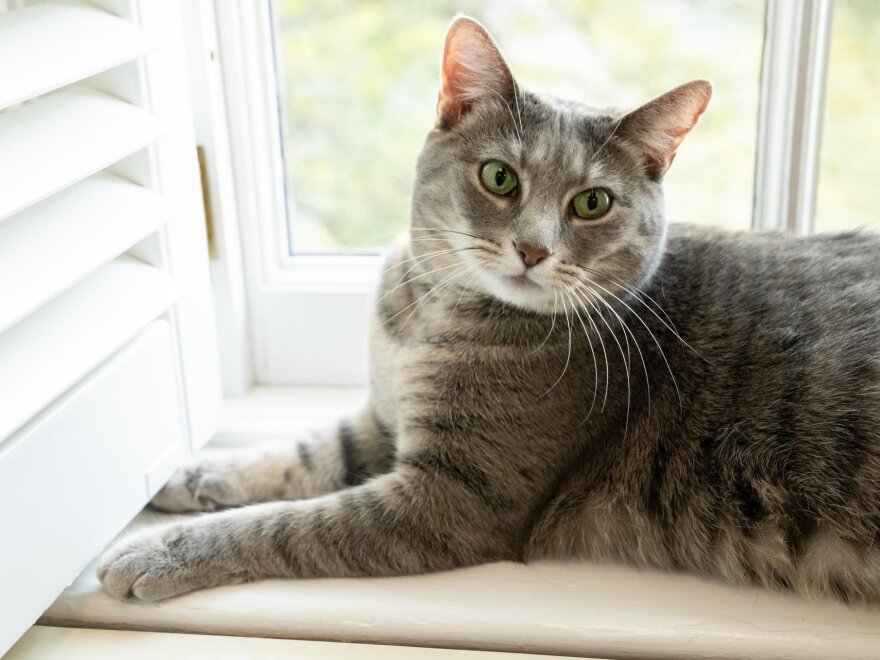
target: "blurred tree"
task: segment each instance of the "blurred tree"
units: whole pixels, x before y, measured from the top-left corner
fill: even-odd
[[[862,227],[880,229],[880,215],[872,194],[880,187],[880,80],[874,68],[880,59],[880,3],[875,0],[836,0],[834,11],[830,59],[826,89],[826,99],[817,205],[817,231],[837,231]]]

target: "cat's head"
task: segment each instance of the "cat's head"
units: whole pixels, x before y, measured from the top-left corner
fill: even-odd
[[[705,109],[711,96],[711,84],[701,80],[686,83],[632,111],[601,110],[528,92],[517,83],[486,29],[470,18],[455,18],[445,40],[436,126],[429,134],[419,160],[412,212],[411,245],[435,283],[464,285],[529,310],[549,313],[566,303],[583,305],[589,295],[611,295],[643,283],[656,268],[663,250],[666,227],[661,182],[681,142]]]

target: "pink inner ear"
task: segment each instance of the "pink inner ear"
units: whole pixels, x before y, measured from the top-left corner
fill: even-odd
[[[444,53],[441,74],[441,88],[438,98],[437,112],[449,123],[455,123],[469,108],[470,102],[465,91],[474,85],[474,81],[469,80],[469,74],[473,75],[460,60],[461,48],[459,40],[451,33],[447,39]]]
[[[695,109],[688,122],[683,125],[678,127],[671,132],[673,138],[671,146],[672,153],[669,160],[672,161],[678,148],[684,139],[696,124],[699,118],[705,110],[708,104],[709,99],[705,97],[705,100]]]
[[[672,106],[667,112],[655,116],[655,121],[644,128],[646,149],[645,160],[646,167],[652,178],[659,178],[670,167],[685,136],[691,131],[706,108],[710,99],[708,94],[691,92],[683,98],[674,99]],[[677,90],[675,90],[668,95],[675,95]],[[689,117],[687,110],[691,111]],[[652,138],[651,133],[656,137]]]
[[[442,125],[450,126],[457,122],[480,98],[495,94],[506,95],[508,87],[512,86],[512,77],[500,53],[483,27],[471,19],[459,18],[453,22],[446,37],[441,69],[441,86],[437,106],[438,117]]]

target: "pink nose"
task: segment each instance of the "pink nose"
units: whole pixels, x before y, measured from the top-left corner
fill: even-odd
[[[515,246],[524,264],[528,267],[533,267],[548,257],[550,253],[545,247],[537,246],[522,242],[517,242]]]

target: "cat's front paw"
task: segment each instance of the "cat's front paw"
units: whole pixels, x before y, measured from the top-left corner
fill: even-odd
[[[150,504],[157,509],[170,512],[211,511],[230,506],[241,504],[245,499],[233,468],[218,461],[202,460],[179,468],[167,483],[153,498]]]
[[[159,600],[175,596],[205,586],[197,583],[190,569],[190,563],[182,550],[185,531],[179,525],[151,530],[134,535],[115,544],[100,560],[97,569],[97,575],[108,592],[115,597],[121,599],[133,597],[144,600]]]

